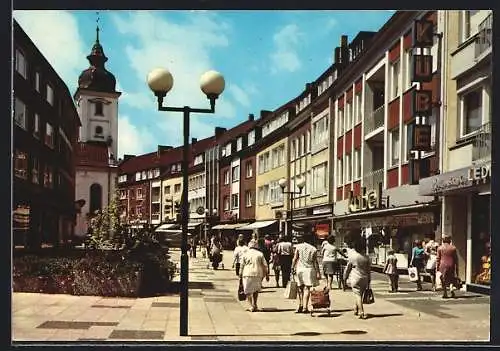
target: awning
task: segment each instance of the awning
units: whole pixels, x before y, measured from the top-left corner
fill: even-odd
[[[234,229],[248,225],[250,223],[235,223],[231,224],[219,224],[211,228],[214,229]]]
[[[191,222],[189,223],[188,224],[188,229],[193,229],[197,227],[203,223],[201,222]]]
[[[160,232],[169,235],[180,235],[182,234],[182,230],[176,229],[166,229],[168,230],[163,230]],[[188,236],[192,236],[192,234],[188,232],[187,234]]]
[[[165,231],[173,228],[178,225],[175,223],[166,223],[168,224],[163,224],[156,228],[155,231]]]
[[[250,230],[262,228],[266,227],[273,224],[277,222],[276,220],[271,220],[273,221],[260,221],[252,223],[248,225],[242,227],[238,227],[237,230]]]

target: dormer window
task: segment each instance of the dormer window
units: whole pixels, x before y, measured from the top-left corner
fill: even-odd
[[[95,115],[102,116],[103,116],[103,103],[101,102],[95,102]]]

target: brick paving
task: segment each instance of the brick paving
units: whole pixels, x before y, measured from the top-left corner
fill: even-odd
[[[401,277],[400,286],[401,292],[394,294],[387,293],[388,283],[383,275],[373,272],[372,287],[375,293],[375,303],[365,307],[370,317],[366,320],[358,320],[353,314],[353,297],[349,291],[331,290],[332,308],[330,317],[325,310],[318,311],[312,316],[308,314],[295,314],[296,301],[283,299],[283,288],[274,288],[274,277],[264,284],[264,288],[259,297],[260,312],[246,312],[247,303],[237,300],[237,279],[231,267],[232,253],[227,250],[224,254],[225,269],[213,271],[206,268],[207,263],[204,258],[190,259],[189,333],[187,337],[179,337],[179,295],[172,295],[144,298],[108,298],[89,296],[56,295],[29,293],[14,293],[12,304],[12,337],[14,342],[31,341],[74,341],[78,342],[101,341],[121,342],[135,340],[166,341],[207,341],[211,342],[224,341],[448,341],[489,341],[490,316],[489,297],[460,291],[455,299],[442,300],[439,293],[430,292],[430,285],[424,283],[424,291],[416,292],[414,283],[410,283],[405,276]],[[173,257],[179,254],[174,251]]]

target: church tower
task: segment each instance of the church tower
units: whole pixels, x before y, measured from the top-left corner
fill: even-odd
[[[118,137],[118,101],[121,93],[116,90],[116,80],[113,74],[104,67],[108,59],[99,40],[99,25],[96,29],[96,39],[90,53],[87,57],[90,65],[80,75],[78,81],[78,87],[74,95],[74,99],[81,122],[77,152],[77,157],[75,183],[76,200],[82,205],[77,216],[75,234],[83,237],[88,231],[88,223],[95,212],[108,206],[113,196],[116,183],[117,171]]]

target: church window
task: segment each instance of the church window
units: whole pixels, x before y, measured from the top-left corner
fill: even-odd
[[[100,210],[102,207],[102,189],[101,185],[95,183],[90,186],[90,199],[89,210],[91,214],[95,213],[95,211]]]

